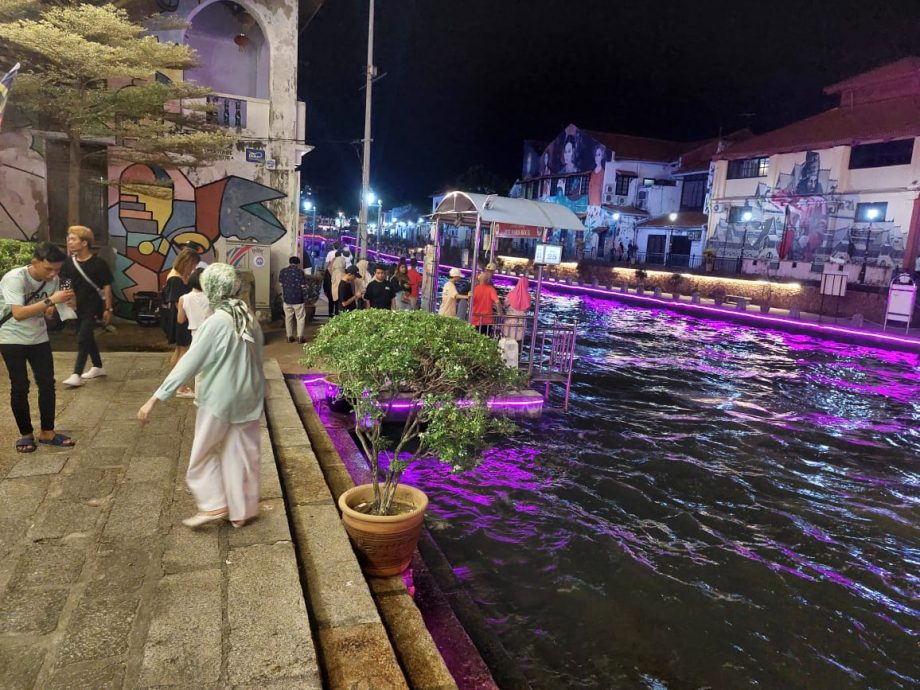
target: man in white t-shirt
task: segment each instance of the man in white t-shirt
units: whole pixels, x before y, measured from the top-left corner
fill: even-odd
[[[74,294],[72,289],[58,290],[58,276],[67,255],[53,244],[43,242],[36,245],[30,264],[7,272],[0,281],[0,316],[3,320],[0,330],[0,352],[8,370],[11,387],[11,405],[21,438],[14,444],[18,453],[33,453],[37,447],[29,404],[29,383],[27,364],[31,369],[38,389],[41,429],[37,439],[39,443],[62,447],[71,447],[75,445],[72,439],[54,430],[56,397],[53,359],[45,320],[56,306],[73,300]]]
[[[462,271],[458,268],[451,268],[449,274],[449,278],[442,291],[442,298],[438,314],[450,317],[457,317],[457,310],[458,300],[469,300],[469,295],[463,295],[459,294],[456,286],[457,281],[463,276]]]

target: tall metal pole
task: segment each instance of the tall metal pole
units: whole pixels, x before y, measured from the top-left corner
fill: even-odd
[[[368,247],[368,202],[370,167],[372,94],[373,81],[376,75],[376,68],[373,63],[374,29],[374,0],[369,0],[368,44],[367,53],[366,80],[365,123],[363,145],[361,206],[360,205],[358,240],[358,259],[366,259]]]
[[[478,267],[478,255],[480,250],[481,236],[481,215],[477,212],[474,239],[473,252],[471,262],[471,268],[470,303],[468,313],[468,322],[472,325],[474,314],[472,297],[476,286]]]

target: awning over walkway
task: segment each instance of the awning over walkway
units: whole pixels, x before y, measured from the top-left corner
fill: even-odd
[[[437,207],[434,214],[447,222],[468,224],[474,224],[478,213],[483,223],[497,222],[546,228],[574,230],[586,230],[585,226],[571,210],[562,205],[531,200],[456,191],[447,194]]]

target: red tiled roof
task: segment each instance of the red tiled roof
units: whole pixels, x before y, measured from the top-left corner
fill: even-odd
[[[641,222],[636,225],[650,227],[698,227],[708,225],[708,215],[702,212],[688,211],[677,213],[674,221],[670,220],[670,214],[661,215]]]
[[[638,208],[634,206],[623,206],[604,203],[602,207],[612,212],[617,212],[624,215],[641,216],[647,216],[649,215],[647,211]]]
[[[866,72],[836,83],[823,89],[826,94],[835,94],[848,90],[868,86],[912,76],[920,76],[920,58],[911,56]]]
[[[672,141],[586,130],[581,130],[613,151],[617,160],[632,160],[649,161],[669,163],[677,160],[682,150],[686,149],[689,144]]]
[[[717,155],[715,159],[731,160],[771,154],[830,148],[834,146],[876,142],[920,136],[920,96],[911,96],[835,108],[739,143]]]
[[[680,175],[697,172],[708,172],[710,163],[719,151],[719,146],[721,142],[723,152],[730,147],[739,142],[750,138],[754,135],[747,129],[742,129],[722,137],[711,139],[696,147],[683,152],[680,158],[680,166],[673,174]]]

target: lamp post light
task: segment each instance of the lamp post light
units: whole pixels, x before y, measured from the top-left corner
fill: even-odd
[[[376,258],[379,262],[379,243],[380,235],[382,231],[382,199],[378,198],[376,202],[378,209],[377,229],[376,236],[375,246]]]
[[[748,229],[748,225],[752,218],[752,213],[749,211],[744,211],[742,215],[743,229],[741,244],[741,251],[739,257],[736,273],[742,273],[743,261],[745,257],[746,241],[746,234]]]
[[[869,225],[867,229],[867,235],[863,260],[858,279],[859,284],[864,284],[866,275],[868,254],[870,246],[872,227],[874,220],[878,217],[879,213],[878,208],[869,208],[866,212],[866,217],[869,221]]]

